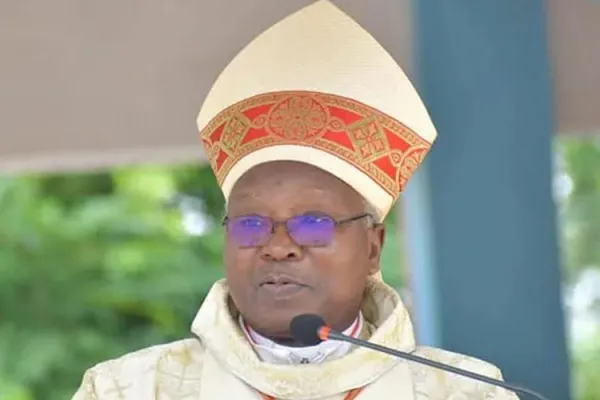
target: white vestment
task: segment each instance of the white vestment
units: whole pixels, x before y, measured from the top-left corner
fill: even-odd
[[[82,384],[72,400],[143,400],[225,400],[258,400],[267,398],[298,400],[321,399],[342,400],[352,389],[363,388],[355,399],[364,400],[400,399],[406,400],[516,400],[516,396],[503,389],[412,362],[398,359],[363,348],[350,348],[346,354],[312,364],[275,364],[261,359],[239,323],[239,314],[231,302],[225,280],[214,284],[192,324],[192,331],[196,337],[145,349],[97,365],[86,372]],[[368,286],[362,308],[363,321],[360,337],[373,342],[495,378],[501,379],[501,373],[495,366],[474,358],[437,349],[416,346],[412,325],[407,312],[397,293],[385,283],[372,280]]]

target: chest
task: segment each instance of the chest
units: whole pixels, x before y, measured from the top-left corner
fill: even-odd
[[[344,390],[344,388],[336,387],[337,383],[334,377],[326,377],[318,382],[303,382],[301,377],[297,380],[298,384],[293,386],[283,387],[276,376],[261,382],[246,382],[220,367],[216,362],[208,357],[203,368],[202,381],[196,400],[220,400],[224,398],[233,398],[241,400],[378,400],[387,399],[420,400],[414,396],[413,384],[409,369],[403,365],[399,365],[387,373],[366,384],[357,383],[356,388]],[[306,397],[306,392],[314,392],[314,397]],[[271,395],[281,393],[280,397]]]

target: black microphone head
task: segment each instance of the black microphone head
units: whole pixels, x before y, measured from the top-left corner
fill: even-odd
[[[325,322],[320,316],[312,314],[302,314],[293,318],[290,324],[290,331],[294,339],[298,340],[301,343],[308,346],[313,346],[318,344],[322,341],[319,335],[319,329],[327,325]]]

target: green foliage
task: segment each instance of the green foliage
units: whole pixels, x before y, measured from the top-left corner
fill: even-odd
[[[574,349],[573,359],[573,384],[576,399],[581,400],[596,400],[600,399],[600,364],[600,334],[580,344]]]
[[[566,277],[571,280],[583,269],[591,267],[600,267],[600,204],[600,139],[591,136],[591,138],[563,139],[557,142],[558,153],[563,159],[564,171],[571,180],[572,190],[570,194],[560,205],[560,222],[562,226],[562,247],[565,264]]]
[[[107,174],[0,179],[0,400],[35,399],[69,399],[80,380],[84,370],[100,360],[109,359],[135,349],[176,339],[186,336],[193,317],[212,282],[223,275],[220,266],[222,243],[220,228],[200,238],[188,235],[183,231],[179,210],[165,206],[165,201],[174,195],[192,188],[201,192],[206,200],[206,209],[214,218],[221,213],[222,200],[214,179],[204,168],[126,168]]]
[[[579,277],[582,271],[591,268],[600,269],[600,139],[596,137],[587,138],[562,138],[557,141],[557,152],[562,162],[561,168],[570,181],[570,192],[558,205],[564,275],[567,282],[572,282]],[[600,400],[600,334],[584,341],[571,344],[572,374],[572,381],[575,398],[579,400]],[[600,308],[596,312],[597,320],[600,320]]]

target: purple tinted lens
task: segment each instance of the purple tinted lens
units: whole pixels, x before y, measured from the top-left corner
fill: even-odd
[[[288,233],[297,244],[307,246],[322,246],[330,244],[333,238],[335,231],[335,223],[330,217],[317,215],[302,215],[291,218],[287,223]]]
[[[228,234],[241,246],[247,247],[264,245],[269,238],[272,231],[272,226],[270,221],[268,218],[259,216],[243,216],[230,219],[228,222]]]

